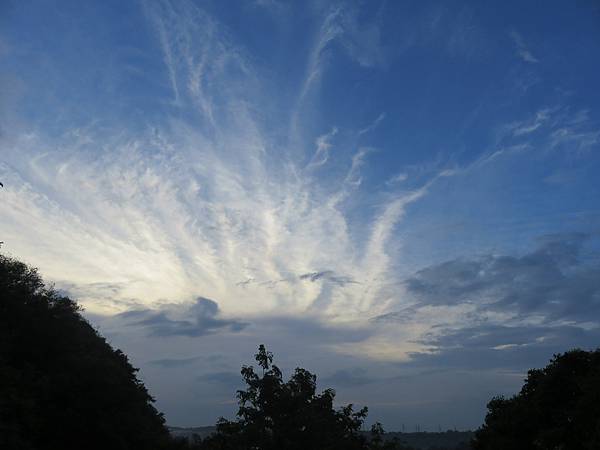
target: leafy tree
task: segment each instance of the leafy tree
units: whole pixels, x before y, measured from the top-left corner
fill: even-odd
[[[158,449],[172,445],[163,418],[152,405],[152,399],[123,352],[113,349],[89,324],[80,314],[80,309],[74,301],[46,286],[36,270],[16,260],[0,255],[0,449],[111,449],[118,450]]]
[[[221,418],[217,424],[217,432],[202,443],[202,448],[209,449],[236,450],[241,449],[279,450],[300,450],[313,449],[330,450],[341,449],[348,450],[369,448],[367,442],[360,430],[368,411],[366,407],[355,412],[351,404],[335,410],[333,404],[336,393],[331,389],[326,389],[321,394],[316,394],[316,376],[304,369],[298,367],[287,383],[283,381],[281,370],[273,362],[273,355],[261,344],[255,357],[260,371],[259,375],[252,366],[245,366],[240,370],[248,388],[237,392],[239,407],[236,421],[229,421]],[[378,448],[384,448],[381,439],[377,439]],[[379,425],[375,433],[382,434],[383,430]]]
[[[530,370],[524,385],[519,394],[511,398],[495,397],[488,404],[488,412],[484,424],[476,433],[473,443],[474,450],[497,450],[503,449],[522,450],[549,449],[587,450],[600,449],[600,349],[590,352],[574,350],[555,356],[545,368]]]

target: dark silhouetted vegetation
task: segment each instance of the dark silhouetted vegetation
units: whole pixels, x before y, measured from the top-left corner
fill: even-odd
[[[488,412],[483,426],[477,431],[473,444],[474,450],[519,450],[552,449],[585,450],[600,449],[600,350],[589,352],[578,350],[573,350],[560,355],[556,355],[545,368],[530,370],[520,394],[508,399],[497,397],[488,402]]]
[[[44,285],[37,271],[16,260],[0,255],[0,449],[88,449],[135,450],[164,448],[171,443],[163,418],[152,405],[153,400],[136,376],[136,370],[121,351],[113,349],[90,325],[81,315],[75,302]]]
[[[327,389],[318,395],[316,391],[316,376],[304,369],[297,368],[287,383],[283,381],[282,372],[273,362],[273,356],[262,344],[255,356],[261,374],[256,373],[252,366],[243,366],[241,373],[247,386],[246,390],[238,391],[239,410],[235,422],[221,418],[217,424],[216,432],[198,444],[199,448],[209,450],[227,450],[250,449],[273,450],[295,450],[316,449],[327,450],[398,449],[403,448],[398,443],[383,439],[383,429],[380,424],[375,424],[372,429],[372,437],[369,441],[360,430],[367,415],[367,407],[355,411],[352,404],[336,409],[334,405],[335,392],[331,389]]]
[[[298,367],[287,382],[281,371],[273,362],[273,355],[261,344],[255,358],[259,367],[243,366],[241,372],[247,388],[237,392],[239,407],[236,420],[220,419],[214,430],[201,428],[204,437],[173,439],[165,426],[163,417],[153,406],[153,400],[124,353],[111,347],[82,316],[76,303],[44,284],[37,271],[16,260],[0,255],[0,449],[29,450],[107,449],[116,450],[190,449],[201,450],[320,450],[467,449],[470,432],[422,433],[384,433],[382,425],[376,422],[369,433],[362,430],[368,408],[356,410],[350,405],[334,408],[335,392],[329,388],[317,394],[315,374]],[[531,370],[520,393],[511,398],[496,397],[490,401],[484,425],[475,434],[470,446],[476,450],[515,450],[552,449],[585,450],[600,449],[600,351],[573,350],[553,358],[547,368]],[[184,429],[173,429],[173,434],[183,435]]]

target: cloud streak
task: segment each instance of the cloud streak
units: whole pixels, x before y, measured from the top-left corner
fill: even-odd
[[[519,58],[525,62],[534,64],[540,62],[532,53],[527,46],[525,42],[520,33],[514,30],[509,31],[509,35],[513,42],[516,47],[516,52]]]

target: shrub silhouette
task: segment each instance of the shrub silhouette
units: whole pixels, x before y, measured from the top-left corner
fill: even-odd
[[[16,260],[0,255],[0,448],[5,449],[146,449],[164,448],[171,442],[162,417],[152,405],[152,399],[123,352],[113,349],[90,325],[81,315],[75,302],[46,286],[36,270]]]
[[[496,397],[488,403],[488,412],[484,424],[476,433],[473,443],[474,450],[517,450],[554,449],[585,450],[600,449],[600,349],[592,352],[574,350],[555,356],[545,368],[530,370],[524,385],[519,394],[511,398]]]

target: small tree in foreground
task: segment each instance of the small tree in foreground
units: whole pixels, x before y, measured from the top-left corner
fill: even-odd
[[[341,449],[348,450],[368,448],[365,437],[359,432],[367,414],[367,407],[354,411],[352,404],[336,409],[333,405],[335,393],[332,389],[326,389],[321,394],[316,394],[316,376],[304,369],[298,367],[287,383],[283,381],[281,370],[273,362],[273,354],[267,351],[264,345],[260,345],[255,358],[260,369],[259,375],[252,366],[243,366],[241,373],[248,388],[237,392],[239,407],[236,421],[231,421],[221,418],[217,424],[217,432],[203,442],[202,447],[208,449],[226,449],[297,450],[315,449],[328,450]]]

